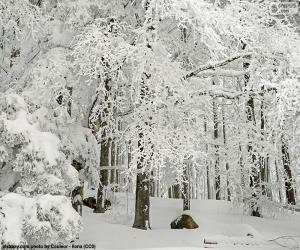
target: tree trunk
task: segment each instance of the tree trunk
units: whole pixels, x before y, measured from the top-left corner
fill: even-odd
[[[207,188],[207,197],[208,199],[212,199],[211,191],[210,180],[210,168],[209,163],[206,159],[206,178],[207,182],[206,180]],[[204,130],[206,136],[207,133],[207,124],[205,120],[204,122]],[[206,155],[208,152],[208,145],[207,144],[205,145]]]
[[[268,157],[260,155],[259,158],[260,158],[259,162],[260,166],[260,173],[261,187],[262,195],[264,195],[271,198],[272,197],[271,193],[268,189],[267,185],[269,181],[269,161]],[[264,111],[263,113],[264,108],[263,101],[264,101],[263,96],[264,98],[263,93],[261,96],[262,98],[260,110],[261,129],[262,140],[264,140],[265,128],[265,122]],[[262,151],[264,151],[264,148],[262,148]]]
[[[151,229],[150,224],[149,218],[150,210],[150,184],[149,175],[147,172],[147,170],[143,169],[144,165],[144,148],[142,144],[143,138],[144,136],[142,132],[140,132],[139,135],[138,147],[141,153],[137,163],[137,170],[136,189],[135,212],[135,217],[133,227],[136,228],[145,230],[150,229]]]
[[[216,144],[218,143],[217,141],[219,137],[218,124],[218,110],[217,103],[215,98],[213,98],[213,117],[214,131],[215,149],[215,186],[216,196],[216,200],[220,200],[221,199],[220,190],[220,183],[221,179],[220,175],[219,156],[219,146]],[[215,83],[213,80],[213,85],[215,85]]]
[[[250,176],[250,187],[252,190],[252,199],[250,203],[251,213],[251,215],[257,217],[261,217],[260,210],[262,210],[258,207],[257,200],[257,195],[260,194],[260,184],[259,167],[257,163],[257,158],[255,150],[253,148],[252,142],[248,142],[247,150],[249,154],[250,158],[251,167]],[[247,123],[253,126],[254,126],[256,122],[255,119],[254,98],[250,95],[248,100],[246,104],[246,111]],[[245,73],[244,78],[245,87],[247,87],[249,83],[250,79],[250,75]],[[244,62],[242,67],[246,70],[249,68],[250,64],[249,62]],[[246,47],[246,44],[242,43],[242,47],[243,51]],[[251,57],[247,57],[248,60]]]
[[[190,166],[188,162],[186,164],[185,162],[183,181],[183,195],[182,193],[183,199],[183,211],[188,210],[190,210]]]
[[[257,200],[257,196],[260,195],[260,177],[257,164],[257,158],[255,152],[253,148],[252,142],[250,142],[249,144],[248,142],[247,150],[250,156],[251,169],[250,172],[250,187],[252,190],[252,201],[250,202],[251,214],[253,216],[257,217],[261,217],[260,210],[262,210],[258,207]],[[253,97],[250,97],[247,103],[247,111],[246,109],[247,115],[247,121],[252,124],[255,124],[254,101]]]
[[[72,207],[82,216],[83,199],[83,196],[84,184],[80,185],[82,186],[77,186],[76,188],[72,190],[71,199],[72,203]]]
[[[94,209],[94,213],[104,213],[106,209],[105,208],[105,196],[106,188],[108,184],[109,180],[109,170],[103,169],[101,169],[101,168],[110,166],[109,165],[110,151],[110,144],[111,140],[109,139],[105,141],[105,137],[106,137],[105,133],[102,133],[100,140],[101,141],[100,158],[100,167],[99,180],[100,178],[97,194],[96,208]],[[94,137],[99,138],[97,134],[101,127],[102,127],[106,126],[106,122],[102,121],[102,117],[98,117],[97,121],[93,124],[89,124],[89,126],[92,130],[92,133],[96,136]],[[109,84],[110,80],[109,79],[105,79],[105,87],[107,92],[105,97],[105,101],[109,100],[108,99],[108,93],[110,93],[110,89]],[[107,109],[103,109],[104,113],[106,114],[110,111]],[[97,98],[92,105],[94,106],[97,102]],[[93,110],[93,106],[92,108],[91,110]]]
[[[226,161],[225,165],[226,171],[226,192],[227,200],[229,201],[231,200],[231,196],[229,184],[229,165],[227,157],[228,156],[227,151],[228,149],[226,139],[226,131],[225,118],[224,105],[222,108],[222,123],[223,135],[223,139],[225,150],[225,155]]]
[[[100,179],[99,186],[97,191],[97,195],[96,208],[94,209],[94,213],[104,213],[106,209],[105,206],[105,200],[106,188],[108,184],[109,170],[101,169],[101,167],[105,167],[109,166],[109,142],[105,143],[102,143],[101,146],[100,165]]]
[[[295,195],[294,182],[295,182],[293,178],[291,169],[290,164],[290,158],[288,150],[288,146],[284,138],[282,136],[282,148],[281,146],[282,153],[282,157],[283,165],[285,173],[284,178],[285,182],[285,186],[287,203],[291,205],[295,205],[296,203]]]

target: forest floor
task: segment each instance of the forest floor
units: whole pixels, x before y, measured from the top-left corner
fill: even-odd
[[[182,214],[182,200],[155,198],[151,198],[151,204],[150,217],[152,230],[145,231],[132,228],[133,221],[134,201],[133,197],[129,198],[124,193],[116,205],[109,211],[104,214],[94,214],[91,209],[84,207],[83,215],[84,229],[79,240],[73,244],[96,244],[96,249],[165,250],[191,250],[213,248],[213,249],[232,250],[242,249],[249,250],[270,249],[274,250],[287,249],[300,249],[300,213],[286,212],[271,218],[258,218],[243,215],[241,208],[234,207],[232,203],[224,201],[202,200],[192,200],[191,205],[192,210],[188,212],[199,225],[199,229],[189,230],[185,229],[181,230],[170,230],[170,222]],[[204,239],[213,242],[219,244],[204,244]],[[274,241],[269,241],[281,236],[293,236],[292,238],[286,237],[280,238]],[[250,233],[253,237],[245,236]]]

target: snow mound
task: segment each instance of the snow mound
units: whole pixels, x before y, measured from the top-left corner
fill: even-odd
[[[10,193],[0,198],[0,242],[4,244],[42,244],[67,243],[77,238],[82,228],[81,218],[72,207],[70,202],[65,196],[53,196],[49,194],[40,196],[35,198],[30,198],[14,193]]]

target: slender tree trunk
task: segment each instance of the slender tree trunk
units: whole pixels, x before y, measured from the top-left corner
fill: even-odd
[[[190,210],[190,166],[188,162],[186,162],[184,168],[184,174],[183,179],[184,177],[183,184],[183,210]]]
[[[284,178],[285,182],[285,186],[287,203],[291,205],[295,205],[296,203],[295,195],[294,182],[295,182],[293,177],[290,165],[290,158],[288,150],[288,146],[284,138],[282,136],[282,148],[281,146],[282,153],[282,157],[283,165],[285,173]]]
[[[267,197],[271,197],[271,195],[269,191],[267,186],[269,179],[269,168],[268,164],[269,160],[268,157],[267,157],[260,155],[259,158],[260,158],[259,162],[260,166],[260,170],[261,184],[262,195],[266,195]],[[264,140],[265,128],[265,119],[263,109],[264,109],[263,100],[264,102],[263,96],[264,98],[263,93],[261,96],[262,98],[260,110],[261,130],[262,140]],[[261,149],[264,151],[264,148]]]
[[[104,167],[108,167],[110,162],[109,163],[110,153],[110,144],[111,140],[105,140],[106,135],[103,132],[100,139],[101,143],[100,156],[100,174],[99,178],[100,180],[97,192],[97,196],[96,207],[94,210],[94,213],[104,213],[106,209],[105,206],[105,196],[106,188],[108,184],[109,180],[109,172],[110,170],[105,169],[101,169]],[[97,133],[102,127],[106,126],[106,122],[102,121],[102,117],[98,117],[98,119],[96,123],[92,124],[90,124],[90,128],[91,128],[94,135],[98,138]],[[107,92],[105,97],[105,101],[109,100],[107,95],[110,93],[110,89],[109,84],[110,80],[109,79],[105,79],[105,87]],[[104,114],[108,114],[109,110],[108,109],[104,109]],[[96,102],[94,102],[95,106]]]
[[[173,185],[172,186],[172,192],[173,190],[172,194],[172,198],[179,199],[181,198],[180,185],[181,184],[177,183]]]
[[[282,203],[282,180],[281,176],[279,172],[277,160],[275,160],[276,175],[278,186],[279,184],[278,196],[279,194],[279,202]]]
[[[260,210],[256,201],[258,197],[257,197],[260,193],[260,182],[259,167],[257,163],[257,157],[253,148],[252,142],[250,142],[249,144],[248,142],[247,150],[250,156],[251,169],[250,174],[250,187],[252,190],[252,200],[250,203],[251,211],[251,215],[257,217],[261,217]],[[247,103],[247,119],[248,123],[255,125],[254,101],[253,97],[250,97]]]
[[[208,199],[212,199],[211,191],[210,178],[210,168],[209,163],[206,159],[206,178],[207,182],[206,180],[207,186],[207,197]],[[204,131],[206,135],[207,133],[207,124],[205,120],[204,122]],[[208,146],[206,143],[205,148],[207,154],[208,152]]]
[[[150,229],[151,229],[150,224],[149,218],[150,210],[150,184],[149,177],[150,177],[147,171],[148,170],[143,169],[145,163],[144,160],[144,148],[142,144],[142,143],[144,136],[142,132],[140,132],[139,135],[138,147],[140,151],[140,156],[138,160],[137,166],[137,170],[136,189],[135,212],[135,217],[133,227],[136,228],[145,230]]]
[[[215,168],[215,186],[216,196],[216,200],[220,200],[221,198],[220,191],[220,184],[221,178],[220,174],[219,157],[219,145],[216,144],[218,143],[217,141],[219,137],[218,122],[218,109],[216,100],[214,97],[213,102],[213,117],[214,131],[215,149],[215,164],[214,162]],[[215,85],[215,83],[213,80],[213,85]]]
[[[224,105],[222,108],[222,123],[223,135],[223,139],[225,150],[225,155],[226,161],[225,165],[226,171],[226,192],[227,200],[230,201],[231,199],[230,187],[229,178],[229,164],[227,159],[228,153],[227,155],[227,150],[226,133],[225,116]]]
[[[252,190],[252,201],[250,202],[251,214],[252,216],[259,217],[261,216],[260,211],[261,210],[258,206],[257,201],[257,195],[260,194],[260,182],[259,167],[257,163],[257,158],[256,153],[253,147],[253,143],[250,141],[248,144],[247,148],[248,154],[249,152],[251,166],[250,177],[250,187]],[[255,119],[255,109],[254,100],[253,96],[250,95],[246,105],[247,124],[254,126],[256,122]],[[247,87],[249,83],[250,79],[250,75],[245,73],[244,78],[245,87]],[[249,68],[250,64],[249,62],[243,62],[243,67],[245,70]],[[242,50],[246,49],[246,44],[243,44]],[[250,59],[250,56],[249,58],[246,59]]]
[[[109,143],[102,143],[101,146],[100,166],[100,168],[100,180],[97,192],[97,196],[96,207],[94,210],[94,213],[104,213],[106,209],[105,206],[105,192],[107,191],[106,188],[108,184],[109,170],[105,169],[101,169],[102,167],[106,167],[109,166]]]
[[[84,195],[84,183],[85,182],[81,181],[81,185],[74,188],[71,193],[71,199],[73,208],[82,216],[83,199]],[[72,165],[78,172],[82,169],[83,169],[83,165],[75,160],[73,160]]]

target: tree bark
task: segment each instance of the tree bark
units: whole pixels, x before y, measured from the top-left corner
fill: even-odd
[[[290,158],[288,150],[288,146],[285,140],[282,135],[282,148],[281,146],[282,153],[282,157],[283,165],[285,173],[284,178],[285,182],[285,186],[287,203],[291,205],[296,205],[295,193],[294,184],[295,181],[294,181],[290,165]]]
[[[229,180],[229,164],[227,158],[228,155],[227,152],[226,129],[225,118],[224,105],[222,108],[222,120],[223,138],[224,146],[226,151],[225,152],[226,161],[225,165],[226,171],[226,192],[227,200],[230,201],[231,199],[230,187],[228,186],[230,185]]]
[[[103,213],[106,211],[105,204],[105,196],[106,188],[108,184],[109,170],[107,170],[101,169],[101,167],[108,166],[109,166],[109,144],[108,142],[106,143],[102,143],[101,146],[100,166],[100,173],[100,177],[99,175],[100,180],[97,192],[97,195],[96,208],[94,209],[94,213]]]
[[[214,162],[215,168],[215,186],[216,196],[216,200],[220,200],[221,199],[220,190],[220,183],[221,179],[220,175],[219,156],[219,146],[217,145],[217,141],[219,137],[218,122],[218,114],[217,109],[218,109],[217,105],[216,98],[213,98],[213,117],[214,131],[215,149],[215,164]],[[213,80],[213,85],[215,85],[215,83]]]
[[[207,197],[208,199],[212,199],[211,191],[210,178],[210,168],[209,163],[206,159],[206,176],[207,192]],[[207,123],[205,119],[204,124],[204,131],[206,135],[207,133]],[[208,146],[206,143],[205,148],[207,154],[208,152]]]
[[[108,184],[109,172],[109,170],[102,169],[100,168],[109,166],[109,157],[110,151],[109,149],[111,140],[103,140],[101,139],[106,137],[105,133],[102,133],[100,140],[101,141],[100,158],[99,184],[97,192],[97,196],[96,207],[94,210],[94,213],[104,213],[106,209],[105,208],[105,194],[106,188]],[[106,122],[102,121],[102,117],[98,117],[96,123],[91,124],[90,122],[89,126],[96,138],[99,138],[97,134],[101,127],[102,127],[106,126]],[[105,79],[105,88],[107,92],[105,97],[105,101],[109,100],[108,99],[108,93],[110,93],[110,87],[109,85],[110,79]],[[106,114],[110,111],[108,109],[104,109],[104,114]],[[97,98],[92,105],[94,106],[97,102]],[[91,110],[93,110],[93,106],[92,108]]]
[[[137,170],[136,189],[135,212],[135,217],[133,227],[136,228],[145,230],[150,229],[151,229],[149,220],[150,218],[149,213],[150,215],[150,186],[149,175],[147,172],[147,170],[143,169],[144,165],[144,148],[142,144],[142,143],[144,136],[142,132],[140,132],[139,135],[138,147],[140,151],[140,156],[137,163]]]
[[[183,211],[190,210],[190,166],[188,162],[186,162],[184,167],[183,186],[183,195],[182,193],[183,199]]]
[[[251,215],[257,217],[261,217],[260,208],[258,207],[257,200],[257,195],[260,194],[260,184],[259,167],[257,164],[257,160],[258,160],[254,149],[253,148],[252,142],[248,142],[247,148],[248,154],[249,152],[251,166],[250,177],[250,187],[252,190],[252,199],[250,203]],[[248,100],[246,104],[246,111],[247,123],[254,126],[256,122],[255,119],[255,109],[254,100],[253,96],[250,95]],[[250,75],[245,73],[244,78],[245,87],[247,87],[249,83],[250,79]],[[249,68],[250,64],[249,62],[244,62],[242,67],[246,70]],[[246,48],[246,44],[242,42],[242,47],[243,51]],[[245,59],[250,59],[251,57],[249,56]]]

